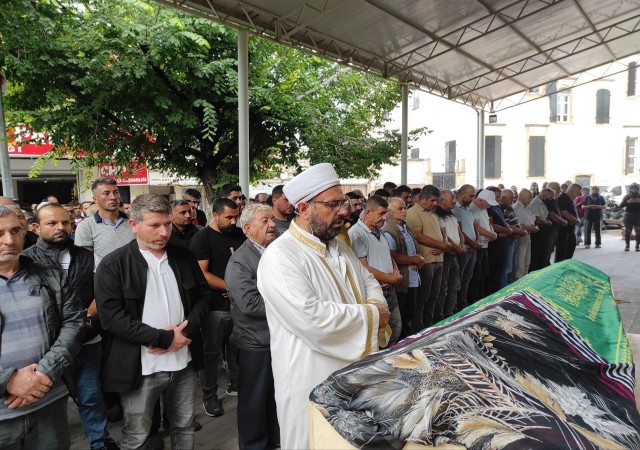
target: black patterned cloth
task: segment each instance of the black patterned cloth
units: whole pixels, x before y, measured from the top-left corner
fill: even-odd
[[[337,432],[357,448],[402,448],[407,441],[426,444],[454,443],[474,449],[640,449],[640,417],[634,401],[634,367],[632,363],[609,363],[549,304],[533,294],[522,291],[473,311],[400,346],[370,356],[335,373],[313,391],[310,398]]]

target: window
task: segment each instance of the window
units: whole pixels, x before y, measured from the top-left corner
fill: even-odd
[[[420,149],[418,148],[411,148],[410,157],[412,159],[419,159],[420,155]]]
[[[591,186],[591,176],[589,175],[576,175],[575,180],[575,182],[583,187]]]
[[[420,97],[418,92],[416,91],[414,91],[412,96],[413,106],[412,105],[413,110],[415,110],[419,108],[420,104]]]
[[[501,144],[502,136],[485,136],[485,178],[501,178]]]
[[[627,96],[634,96],[638,94],[639,86],[638,88],[639,80],[636,62],[630,62],[628,66],[628,79]]]
[[[632,137],[626,137],[626,147],[625,162],[626,160],[625,169],[625,175],[631,175],[636,174],[638,170],[637,159],[636,151],[638,142],[638,138]]]
[[[570,122],[570,91],[562,91],[557,93],[557,115],[556,122]]]
[[[529,136],[529,170],[528,177],[540,177],[544,176],[545,156],[545,136]]]
[[[610,99],[610,94],[609,90],[605,89],[599,89],[596,94],[596,124],[609,124]]]

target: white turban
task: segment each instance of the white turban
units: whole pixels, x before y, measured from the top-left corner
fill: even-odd
[[[332,164],[328,163],[321,163],[309,168],[295,177],[283,187],[283,191],[289,202],[296,207],[299,202],[306,202],[328,189],[339,185],[340,181],[336,172]]]

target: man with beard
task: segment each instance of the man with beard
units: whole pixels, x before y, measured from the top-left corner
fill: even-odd
[[[192,238],[198,231],[195,225],[193,225],[192,207],[188,200],[175,200],[171,202],[172,208],[172,232],[169,241],[173,244],[182,246],[188,249]]]
[[[559,262],[568,259],[572,259],[576,246],[576,240],[575,227],[580,223],[575,205],[575,200],[582,188],[579,184],[574,183],[569,186],[566,191],[561,193],[558,197],[557,201],[561,216],[566,220],[567,225],[559,228],[556,245],[555,262]]]
[[[231,257],[226,269],[225,280],[228,289],[234,326],[231,340],[237,346],[239,368],[237,418],[238,428],[238,444],[240,449],[266,449],[275,448],[279,445],[280,439],[274,392],[273,372],[271,366],[270,338],[264,302],[257,286],[257,270],[262,253],[276,239],[276,226],[272,209],[266,204],[251,204],[243,212],[238,224],[248,238]]]
[[[106,408],[101,390],[100,377],[102,350],[101,338],[98,333],[97,312],[93,289],[94,275],[93,271],[94,265],[93,254],[88,250],[74,245],[70,238],[72,227],[72,219],[65,207],[51,203],[38,209],[35,215],[36,232],[40,235],[36,244],[22,253],[44,267],[54,267],[64,272],[67,286],[82,303],[83,308],[87,308],[87,326],[82,349],[75,359],[73,367],[73,376],[76,389],[76,403],[86,439],[92,449],[116,449],[117,445],[110,437],[107,427]]]
[[[206,414],[211,417],[224,415],[224,409],[217,395],[218,387],[218,365],[222,356],[221,349],[224,348],[227,364],[227,372],[229,383],[226,395],[237,395],[238,364],[236,348],[230,340],[233,329],[233,324],[226,284],[224,278],[228,262],[232,254],[242,245],[246,238],[241,229],[236,226],[239,215],[239,206],[232,199],[222,198],[214,201],[212,218],[208,226],[198,232],[192,239],[190,246],[191,251],[195,256],[211,290],[211,301],[207,318],[202,329],[204,344],[204,368],[200,374],[200,380],[203,393],[203,403]]]
[[[87,248],[93,251],[96,268],[106,255],[132,241],[134,237],[128,220],[128,216],[119,210],[120,202],[120,196],[116,181],[111,178],[98,178],[91,185],[94,201],[98,206],[98,211],[78,224],[75,235],[75,245]]]
[[[322,163],[307,169],[285,185],[284,192],[297,209],[298,215],[292,222],[288,232],[269,245],[262,257],[258,269],[258,288],[264,300],[271,339],[271,348],[276,400],[282,448],[307,448],[309,444],[308,405],[310,391],[333,372],[359,360],[379,349],[378,330],[386,328],[390,314],[379,284],[344,243],[336,238],[348,213],[346,198],[339,185],[339,177],[330,163]]]
[[[15,214],[5,206],[0,206],[0,290],[2,322],[0,334],[0,391],[3,395],[3,401],[0,405],[0,448],[23,449],[44,448],[48,449],[69,448],[70,438],[67,420],[67,405],[68,391],[63,380],[65,371],[73,362],[73,357],[80,351],[83,321],[86,314],[78,299],[64,284],[62,271],[55,267],[49,267],[38,264],[28,257],[20,254],[24,244],[24,228]]]
[[[289,227],[291,221],[294,208],[289,201],[283,191],[283,185],[278,185],[272,189],[272,208],[275,219],[277,236],[282,235]]]
[[[455,312],[462,310],[468,306],[468,288],[475,269],[477,253],[482,247],[478,240],[478,236],[474,222],[474,216],[470,206],[475,197],[476,191],[475,187],[466,183],[458,189],[457,193],[456,202],[453,213],[457,219],[464,237],[464,241],[465,253],[457,255],[458,259],[460,282],[460,289],[458,292]]]
[[[132,202],[130,225],[136,239],[107,256],[97,270],[95,280],[95,295],[102,326],[107,330],[102,381],[106,391],[121,393],[124,416],[122,447],[126,449],[141,448],[147,440],[151,429],[154,407],[161,397],[170,423],[172,448],[194,449],[194,430],[196,382],[195,373],[202,365],[202,343],[199,330],[207,314],[207,303],[210,298],[209,289],[196,260],[187,249],[168,244],[171,228],[171,206],[168,200],[158,194],[142,194]]]

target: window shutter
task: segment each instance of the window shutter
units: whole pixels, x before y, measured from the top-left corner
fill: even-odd
[[[545,136],[530,136],[529,141],[529,176],[531,177],[544,176],[544,155]]]
[[[495,178],[494,156],[495,152],[495,141],[494,136],[485,136],[485,178]]]
[[[495,142],[494,161],[495,178],[500,178],[501,176],[501,141],[502,137],[500,136],[495,136]]]
[[[596,124],[609,124],[610,99],[610,94],[609,90],[605,89],[601,89],[597,91],[596,98]]]
[[[550,122],[556,123],[557,119],[557,90],[556,83],[554,82],[547,85],[547,93],[549,94],[550,108]]]
[[[629,67],[628,72],[628,81],[627,96],[635,96],[637,71],[637,66],[635,62],[630,62],[628,66]]]

